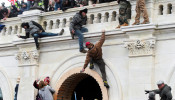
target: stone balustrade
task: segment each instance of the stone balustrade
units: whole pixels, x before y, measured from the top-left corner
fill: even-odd
[[[69,36],[70,34],[69,29],[69,25],[72,18],[78,11],[82,9],[80,6],[79,8],[75,8],[69,9],[68,10],[64,12],[62,11],[42,12],[38,10],[36,11],[27,11],[22,14],[24,15],[18,15],[20,16],[14,18],[10,18],[5,21],[3,21],[3,24],[7,26],[1,31],[0,36],[1,34],[0,39],[1,39],[0,43],[8,43],[18,39],[16,35],[18,34],[22,35],[26,34],[25,33],[24,29],[21,28],[21,23],[23,22],[27,22],[31,20],[33,20],[41,24],[46,31],[46,32],[50,32],[57,33],[63,28],[65,29],[65,34],[64,32],[63,36]],[[118,3],[115,1],[113,2],[100,4],[96,4],[96,6],[87,6],[84,8],[88,8],[88,13],[87,15],[88,19],[86,27],[89,29],[89,33],[92,33],[100,31],[103,29],[110,30],[114,30],[119,24],[118,20],[118,16],[119,12],[118,11],[119,7]],[[155,1],[149,0],[147,1],[146,2],[146,6],[147,6],[150,19],[150,23],[154,24],[171,23],[175,22],[174,18],[175,10],[175,1],[170,0],[165,2],[165,0],[161,0]],[[134,21],[136,13],[135,10],[136,0],[132,0],[131,2],[132,8],[132,17],[130,21],[130,26]],[[166,15],[167,20],[163,20]],[[152,3],[156,2],[155,3],[155,4]],[[141,20],[143,20],[142,17]]]

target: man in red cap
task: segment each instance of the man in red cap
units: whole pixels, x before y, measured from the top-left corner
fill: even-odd
[[[37,89],[39,89],[39,84],[36,84],[41,80],[39,79],[38,79],[34,81],[33,86]],[[44,83],[47,85],[49,85],[50,81],[50,77],[48,76],[44,79]]]
[[[102,31],[101,39],[94,45],[93,43],[87,42],[86,43],[86,47],[89,49],[87,53],[85,63],[83,69],[82,68],[81,72],[84,72],[86,67],[87,67],[89,62],[93,62],[92,61],[98,65],[101,72],[104,84],[105,87],[106,85],[106,88],[109,88],[109,86],[107,82],[105,68],[105,64],[102,57],[102,46],[105,40],[105,30]]]

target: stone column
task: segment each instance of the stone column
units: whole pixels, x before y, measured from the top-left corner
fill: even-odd
[[[23,45],[19,47],[19,50],[17,54],[16,55],[16,60],[18,61],[18,65],[20,68],[20,80],[18,94],[18,98],[16,99],[20,100],[24,100],[25,97],[25,100],[34,100],[35,97],[34,93],[35,95],[35,88],[33,87],[33,83],[36,78],[37,80],[38,72],[38,67],[39,53],[36,49],[34,44],[29,44],[31,45],[26,46],[28,45]]]
[[[172,14],[175,14],[175,4],[172,4]]]
[[[168,8],[166,3],[165,5],[164,3],[163,8],[163,15],[167,15]]]
[[[35,44],[32,38],[32,42],[30,41],[25,41],[25,43],[22,42],[24,41],[19,42],[16,44],[19,48],[19,50],[16,55],[16,58],[18,61],[20,72],[20,77],[21,79],[19,84],[18,97],[17,99],[20,100],[34,100],[35,98],[35,90],[37,90],[33,87],[33,83],[36,78],[37,80],[38,74],[38,68],[39,52],[37,51],[36,50]],[[40,24],[41,19],[40,14],[41,16],[41,11],[39,10],[32,10],[28,11],[25,11],[22,15],[18,15],[20,18],[22,22],[28,22],[32,20]],[[25,36],[25,31],[26,30],[22,29],[22,34],[20,35],[24,34]]]
[[[124,40],[125,46],[128,50],[129,63],[128,67],[129,75],[128,77],[129,81],[129,87],[128,91],[129,99],[127,100],[138,100],[145,99],[142,97],[145,97],[144,90],[147,89],[149,90],[154,88],[155,80],[155,73],[154,75],[155,69],[154,71],[155,64],[154,60],[155,60],[154,52],[155,50],[155,46],[156,40],[154,36],[155,25],[141,25],[133,27],[128,26],[124,28],[122,28],[122,31],[126,32],[126,33],[129,37],[129,39],[125,41]]]

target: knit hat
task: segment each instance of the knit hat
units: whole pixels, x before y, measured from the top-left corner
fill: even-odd
[[[90,42],[86,42],[86,48],[89,44],[90,46]]]
[[[80,10],[80,13],[84,12],[87,13],[88,11],[88,9],[86,8],[82,10]]]
[[[157,82],[157,86],[158,85],[164,84],[164,81],[160,80]]]
[[[44,82],[48,82],[48,85],[50,83],[50,79],[48,75],[44,80]]]

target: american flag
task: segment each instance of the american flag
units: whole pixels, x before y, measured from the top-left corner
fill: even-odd
[[[10,2],[14,5],[15,5],[16,0],[7,0]]]

